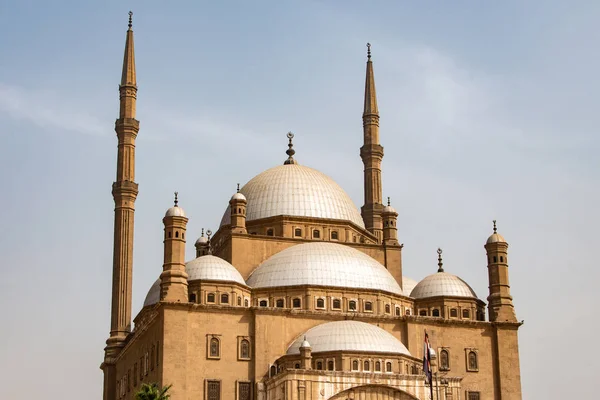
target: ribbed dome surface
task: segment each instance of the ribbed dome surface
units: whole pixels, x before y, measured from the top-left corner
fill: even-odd
[[[319,242],[295,245],[272,256],[255,269],[248,279],[247,284],[254,288],[306,285],[352,288],[375,289],[402,295],[403,293],[399,285],[386,268],[373,258],[351,247],[335,243]]]
[[[238,270],[226,261],[218,257],[211,255],[204,255],[186,263],[186,271],[188,275],[188,281],[199,280],[211,280],[235,282],[246,286],[246,284]]]
[[[291,346],[287,349],[287,354],[299,354],[301,345],[305,336],[310,345],[313,353],[333,351],[355,351],[373,353],[382,353],[403,354],[411,356],[409,352],[402,342],[386,331],[374,325],[357,321],[345,320],[325,323],[312,328],[295,340]]]
[[[441,296],[468,297],[477,298],[477,296],[471,287],[467,283],[457,276],[444,272],[438,272],[428,276],[418,283],[411,292],[410,297],[417,298],[423,298]]]
[[[502,242],[505,243],[506,241],[503,236],[497,233],[494,233],[487,239],[486,244]]]
[[[296,164],[282,165],[267,170],[251,179],[240,191],[247,199],[246,220],[250,221],[280,215],[346,220],[364,228],[364,223],[356,206],[342,188],[330,178],[324,174],[314,169]],[[228,207],[221,221],[221,226],[230,224],[230,208]]]
[[[407,295],[410,295],[412,291],[414,288],[418,283],[416,280],[403,276],[402,281],[403,285],[402,288],[403,292]]]

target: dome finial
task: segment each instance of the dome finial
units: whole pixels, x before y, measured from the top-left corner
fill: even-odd
[[[237,183],[237,193],[239,193],[240,189],[240,183]]]
[[[128,14],[129,16],[128,27],[130,31],[132,28],[132,18],[133,12],[131,11],[130,10]]]
[[[369,43],[367,43],[367,55],[369,61],[371,58],[371,44]]]
[[[437,249],[438,259],[438,272],[444,272],[442,258],[442,249],[440,248]]]
[[[207,254],[210,255],[212,255],[211,240],[212,232],[209,228],[206,232],[208,241],[208,250]]]
[[[293,144],[292,140],[294,137],[294,135],[291,131],[287,133],[287,137],[289,140],[288,146],[288,150],[286,152],[287,156],[288,154],[288,158],[284,163],[284,165],[295,164],[296,164],[296,162],[293,157],[295,153],[295,151],[293,148]]]
[[[177,207],[178,207],[178,193],[176,190],[174,193],[174,206]]]
[[[202,228],[201,231],[201,237],[204,237],[204,228]]]
[[[390,198],[388,195],[387,200],[387,205],[390,206],[391,206]]]
[[[493,220],[493,232],[496,233],[497,233],[496,220]]]

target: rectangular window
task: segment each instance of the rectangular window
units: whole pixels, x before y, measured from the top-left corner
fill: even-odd
[[[467,395],[467,400],[480,400],[480,392],[468,392]]]
[[[221,388],[220,381],[207,381],[207,395],[206,399],[209,400],[221,400],[221,398],[220,394]]]
[[[238,400],[251,400],[251,383],[249,382],[238,382]]]

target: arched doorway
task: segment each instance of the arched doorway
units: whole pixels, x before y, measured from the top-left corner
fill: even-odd
[[[376,385],[368,385],[366,386],[362,386],[349,389],[330,397],[329,400],[415,400],[417,398],[407,393],[397,389],[386,386]]]

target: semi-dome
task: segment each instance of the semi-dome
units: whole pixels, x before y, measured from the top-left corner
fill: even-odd
[[[186,271],[188,275],[188,281],[201,280],[211,280],[233,282],[235,282],[245,286],[246,284],[241,275],[235,267],[228,262],[218,257],[211,255],[204,255],[186,263]]]
[[[329,242],[297,244],[273,255],[252,272],[246,283],[251,287],[256,288],[305,285],[328,286],[350,288],[375,289],[400,295],[404,294],[394,278],[384,266],[374,259],[360,251],[348,246]]]
[[[414,288],[418,283],[416,280],[403,276],[402,281],[402,288],[403,292],[407,295],[410,295],[412,291]]]
[[[188,275],[188,281],[201,280],[207,280],[229,282],[234,282],[246,286],[246,284],[241,275],[230,263],[218,257],[210,255],[204,255],[186,263],[186,272]],[[151,287],[148,292],[144,302],[144,307],[150,305],[160,302],[160,286],[161,280],[157,279]]]
[[[410,297],[417,298],[424,298],[440,296],[467,297],[477,298],[477,296],[471,287],[467,283],[457,276],[444,272],[437,272],[437,273],[427,276],[416,285],[410,294]]]
[[[356,206],[344,190],[328,176],[314,169],[296,164],[288,164],[274,167],[265,171],[251,179],[240,191],[247,199],[246,220],[250,221],[280,215],[319,218],[350,221],[364,229],[364,223]],[[230,207],[228,207],[221,221],[221,226],[230,224]]]
[[[345,351],[394,354],[402,354],[410,356],[410,353],[403,343],[388,332],[374,325],[363,322],[348,320],[325,323],[317,326],[310,329],[304,334],[294,341],[287,351],[288,355],[300,354],[300,347],[304,340],[309,342],[313,353],[336,351]]]

